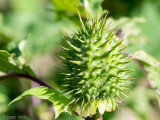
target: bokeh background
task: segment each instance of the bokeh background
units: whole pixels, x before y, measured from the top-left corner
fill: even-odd
[[[128,44],[127,52],[131,53],[142,49],[153,56],[160,61],[160,0],[53,0],[0,0],[0,50],[7,50],[11,53],[13,53],[17,56],[21,55],[25,56],[26,60],[37,76],[58,90],[62,89],[58,86],[63,82],[61,79],[62,77],[56,67],[61,67],[61,62],[54,56],[61,51],[59,47],[63,40],[61,36],[65,36],[65,31],[69,34],[73,34],[72,26],[76,28],[80,25],[77,11],[79,11],[84,21],[87,19],[86,14],[91,17],[95,16],[98,11],[102,15],[104,10],[109,10],[108,21],[112,21],[112,26],[114,27],[118,25],[123,31],[127,40]],[[39,100],[35,98],[27,97],[8,107],[8,103],[27,89],[37,86],[35,83],[22,79],[13,78],[0,82],[0,120],[3,120],[2,115],[11,116],[25,116],[25,120],[53,120],[53,106],[48,102],[44,100]],[[155,97],[153,91],[147,88],[146,80],[136,64],[132,63],[129,65],[135,69],[133,76],[136,78],[131,86],[132,92],[128,96],[128,98],[124,98],[124,102],[120,104],[118,109],[113,112],[106,112],[103,116],[104,120],[160,120],[160,110],[157,99]],[[62,113],[56,120],[83,120],[75,115],[70,115],[67,113]],[[20,54],[20,49],[25,42],[25,47]],[[89,5],[83,5],[87,1]],[[78,4],[75,2],[78,1]]]

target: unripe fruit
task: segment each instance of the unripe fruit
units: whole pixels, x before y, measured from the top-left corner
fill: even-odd
[[[66,72],[64,73],[66,77],[65,82],[66,82],[65,87],[65,94],[71,94],[71,101],[69,104],[71,110],[79,115],[79,116],[84,117],[91,116],[95,114],[97,110],[102,114],[106,111],[112,111],[116,109],[117,103],[122,101],[121,96],[128,92],[127,86],[130,80],[129,75],[131,71],[126,68],[127,64],[129,63],[130,59],[122,53],[126,46],[124,42],[123,38],[119,38],[115,35],[118,30],[115,28],[110,30],[109,25],[106,25],[106,16],[101,21],[97,18],[85,24],[84,25],[80,17],[80,20],[82,25],[82,29],[74,34],[74,35],[65,41],[69,44],[67,48],[63,47],[65,51],[66,55],[61,56],[61,60],[66,64]]]

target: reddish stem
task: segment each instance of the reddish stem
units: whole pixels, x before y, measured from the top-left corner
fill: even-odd
[[[54,90],[56,90],[41,80],[35,77],[31,76],[27,74],[21,74],[11,73],[13,74],[8,74],[1,76],[0,77],[0,81],[2,81],[2,80],[14,77],[21,78],[26,78],[30,80],[40,84],[42,86],[43,86],[53,89]]]
[[[148,78],[147,73],[145,70],[143,65],[135,58],[128,53],[126,52],[124,52],[124,55],[128,56],[129,58],[133,58],[132,59],[139,67],[143,73],[146,78],[148,82],[150,87],[152,88],[152,83],[150,79]]]

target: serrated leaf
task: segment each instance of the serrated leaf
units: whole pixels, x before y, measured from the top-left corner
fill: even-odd
[[[50,101],[52,104],[53,102],[55,113],[55,118],[57,118],[60,114],[62,112],[70,112],[66,109],[68,109],[67,103],[68,105],[69,101],[66,97],[62,95],[57,91],[51,89],[43,86],[40,87],[38,87],[30,89],[26,91],[19,96],[9,103],[9,105],[10,105],[15,102],[25,97],[26,96],[35,96],[39,98],[40,99],[44,99]]]
[[[148,77],[150,81],[151,79],[152,88],[154,88],[154,92],[156,93],[156,97],[160,104],[160,91],[159,93],[160,89],[160,62],[150,55],[143,51],[138,51],[133,54],[136,59],[140,61],[147,73],[147,77]]]
[[[138,60],[142,62],[157,68],[160,68],[160,62],[157,60],[152,56],[143,51],[138,51],[133,54],[133,56]]]
[[[160,89],[160,62],[157,60],[152,56],[143,51],[138,51],[134,53],[133,56],[138,60],[139,60],[144,67],[147,73],[148,78],[151,80],[152,80],[152,87]]]
[[[8,52],[4,50],[0,50],[0,71],[4,73],[8,73],[13,72],[18,73],[22,73],[22,72],[16,65],[15,61],[13,59],[13,53],[12,55],[8,53]]]
[[[9,74],[13,73],[17,73],[28,74],[34,76],[34,74],[30,67],[27,65],[25,59],[21,57],[19,57],[16,59],[15,60],[14,54],[10,54],[6,51],[4,50],[0,50],[0,72],[3,73]]]

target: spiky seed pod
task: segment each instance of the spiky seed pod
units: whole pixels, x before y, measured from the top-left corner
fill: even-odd
[[[121,51],[125,49],[126,45],[124,43],[124,39],[116,37],[117,28],[111,29],[106,24],[106,16],[102,20],[98,20],[98,18],[87,23],[84,25],[80,17],[80,20],[82,25],[82,29],[75,33],[73,36],[66,40],[68,44],[68,48],[62,47],[66,51],[66,55],[61,56],[61,60],[66,64],[66,72],[64,73],[66,77],[65,82],[66,82],[65,87],[65,94],[71,94],[71,102],[69,103],[71,111],[76,112],[79,116],[84,117],[91,116],[96,113],[97,109],[102,115],[106,111],[112,111],[116,109],[117,103],[122,101],[121,96],[128,92],[127,83],[128,85],[130,79],[128,74],[130,71],[126,67],[130,60],[129,58],[125,56]]]

